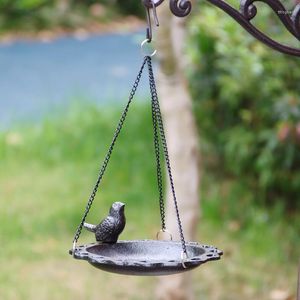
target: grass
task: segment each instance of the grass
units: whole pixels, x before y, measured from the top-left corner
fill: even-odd
[[[115,128],[120,113],[119,109],[75,106],[64,116],[53,117],[40,124],[18,126],[0,135],[0,235],[2,245],[0,249],[0,299],[43,299],[47,300],[74,299],[152,299],[157,279],[150,277],[123,277],[99,271],[82,262],[74,261],[67,253],[71,246],[73,235],[82,215],[87,199]],[[199,239],[204,243],[216,245],[225,251],[224,257],[220,262],[208,264],[194,271],[193,286],[198,299],[231,299],[271,299],[271,292],[275,290],[285,290],[294,300],[297,275],[297,263],[300,255],[299,222],[299,212],[292,216],[284,216],[279,206],[271,209],[255,206],[249,199],[250,192],[237,182],[217,178],[205,171],[202,184],[202,219],[199,228]],[[157,200],[150,109],[145,104],[132,107],[91,211],[87,220],[95,223],[107,213],[108,208],[113,201],[123,201],[127,203],[126,212],[128,222],[121,239],[142,238],[154,238],[159,225],[159,210]],[[90,234],[83,232],[80,242],[90,241]]]

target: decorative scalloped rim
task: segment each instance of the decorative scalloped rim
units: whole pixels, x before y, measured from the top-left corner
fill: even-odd
[[[89,252],[88,249],[93,246],[101,244],[102,243],[93,243],[89,244],[83,245],[76,247],[74,257],[77,259],[87,260],[89,262],[93,264],[106,265],[111,265],[133,267],[135,266],[148,268],[157,266],[172,267],[178,267],[183,268],[181,260],[172,259],[168,260],[161,261],[155,260],[148,260],[124,259],[113,259],[106,256],[102,256]],[[220,259],[223,252],[216,248],[212,246],[206,245],[202,245],[196,242],[187,242],[186,245],[188,247],[196,247],[204,249],[206,251],[202,254],[185,260],[185,264],[189,267],[194,267],[211,260],[216,260]],[[175,244],[180,244],[179,242],[173,241],[142,240],[131,240],[129,241],[118,241],[118,243],[143,243],[154,242],[158,243]],[[70,249],[70,253],[72,252]]]

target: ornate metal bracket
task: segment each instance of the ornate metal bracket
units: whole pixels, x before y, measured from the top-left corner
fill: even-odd
[[[288,46],[276,41],[261,31],[250,22],[257,14],[257,7],[255,6],[255,2],[261,2],[268,5],[278,17],[285,27],[296,39],[300,41],[300,3],[296,5],[292,12],[288,11],[282,3],[278,0],[240,0],[240,10],[236,9],[226,2],[222,0],[207,0],[207,1],[223,10],[235,20],[247,31],[254,37],[266,45],[282,53],[294,56],[300,56],[300,47],[296,48]],[[192,8],[192,3],[188,0],[169,0],[170,10],[175,16],[184,17],[190,13]],[[151,8],[155,8],[161,4],[164,0],[143,0],[145,6],[148,10]]]

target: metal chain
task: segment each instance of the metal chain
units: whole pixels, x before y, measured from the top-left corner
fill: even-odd
[[[187,258],[187,251],[186,246],[181,219],[180,220],[179,210],[175,190],[169,157],[167,144],[165,136],[163,122],[159,104],[158,98],[155,81],[153,71],[152,64],[152,60],[150,56],[147,56],[147,63],[148,67],[149,77],[150,90],[155,113],[158,125],[160,136],[162,142],[163,148],[167,169],[169,179],[171,187],[175,209],[181,241],[183,252]]]
[[[84,214],[78,227],[75,234],[73,241],[73,252],[74,252],[76,244],[82,231],[83,225],[89,212],[92,205],[101,181],[107,166],[113,150],[116,141],[119,135],[126,117],[131,103],[134,96],[138,87],[142,74],[144,68],[147,61],[147,57],[145,57],[141,67],[135,81],[129,96],[129,99],[122,114],[118,124],[111,143],[102,165],[95,185],[90,196],[86,206]]]
[[[75,234],[73,241],[73,251],[75,250],[75,246],[80,236],[84,223],[92,205],[98,189],[110,159],[114,146],[123,126],[125,120],[131,103],[138,87],[145,64],[147,63],[149,74],[149,80],[151,96],[152,115],[154,134],[154,143],[157,168],[157,179],[159,194],[160,209],[162,225],[162,229],[165,230],[165,214],[163,194],[162,177],[160,158],[160,146],[158,134],[158,129],[162,144],[164,155],[166,162],[167,170],[172,192],[181,240],[183,251],[186,255],[187,253],[181,220],[179,215],[179,211],[175,191],[171,169],[167,145],[161,113],[156,88],[152,66],[152,61],[150,56],[146,56],[141,67],[130,93],[129,99],[119,121],[113,138],[100,170],[97,180],[87,203],[84,214]]]
[[[162,180],[163,180],[161,167],[160,156],[160,146],[157,127],[157,119],[156,112],[155,103],[153,100],[152,94],[151,93],[151,98],[152,118],[153,125],[154,139],[154,144],[156,160],[157,180],[158,189],[159,193],[159,199],[160,209],[161,221],[162,231],[166,231],[165,216],[164,200],[163,193],[163,184]]]

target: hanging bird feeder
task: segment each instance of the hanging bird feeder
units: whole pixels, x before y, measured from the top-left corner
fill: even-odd
[[[193,269],[206,262],[220,259],[223,252],[212,246],[204,245],[194,242],[187,242],[185,239],[176,196],[164,128],[155,82],[152,65],[152,57],[157,52],[155,51],[149,55],[145,55],[143,62],[130,93],[129,99],[121,116],[111,143],[100,170],[97,180],[87,203],[85,211],[76,231],[73,241],[73,247],[69,252],[76,259],[85,260],[95,267],[105,271],[122,274],[133,275],[166,275],[178,273]],[[126,241],[122,240],[118,241],[118,237],[125,227],[125,214],[124,210],[125,204],[116,201],[112,206],[108,216],[98,225],[92,225],[85,222],[108,164],[115,145],[125,120],[131,103],[138,87],[141,77],[146,65],[148,66],[149,85],[150,89],[155,156],[156,160],[156,171],[158,187],[159,202],[161,221],[161,229],[157,235],[157,240],[133,240]],[[178,226],[180,241],[173,241],[172,236],[166,228],[165,219],[165,213],[163,192],[162,169],[162,161],[161,156],[163,156],[167,170],[167,174],[172,193],[173,200]],[[78,246],[77,243],[83,227],[90,231],[94,232],[97,242]],[[145,43],[150,42],[152,35],[150,25],[147,31],[147,38],[142,44],[142,50]],[[171,240],[158,240],[161,233],[168,233]]]
[[[163,122],[156,90],[156,86],[153,73],[151,56],[145,56],[144,60],[130,94],[128,102],[122,114],[116,130],[100,171],[97,180],[87,204],[85,211],[75,234],[73,242],[73,247],[70,253],[76,259],[85,260],[94,266],[105,271],[122,274],[135,275],[167,275],[182,272],[193,269],[208,261],[220,259],[222,252],[213,246],[202,245],[195,242],[186,242],[184,237],[173,180],[167,145],[164,130]],[[163,152],[168,176],[171,187],[180,238],[180,241],[173,241],[171,236],[171,240],[166,241],[156,240],[143,240],[117,241],[119,235],[124,228],[125,224],[124,204],[119,202],[113,204],[109,215],[97,226],[85,223],[86,218],[89,212],[93,202],[117,140],[127,115],[128,110],[139,84],[146,63],[148,67],[152,114],[157,175],[161,221],[161,230],[157,233],[157,239],[162,232],[168,233],[165,223],[165,215],[163,191],[161,161],[161,145]],[[83,227],[95,233],[97,242],[79,246],[77,246],[77,242],[81,233]]]

